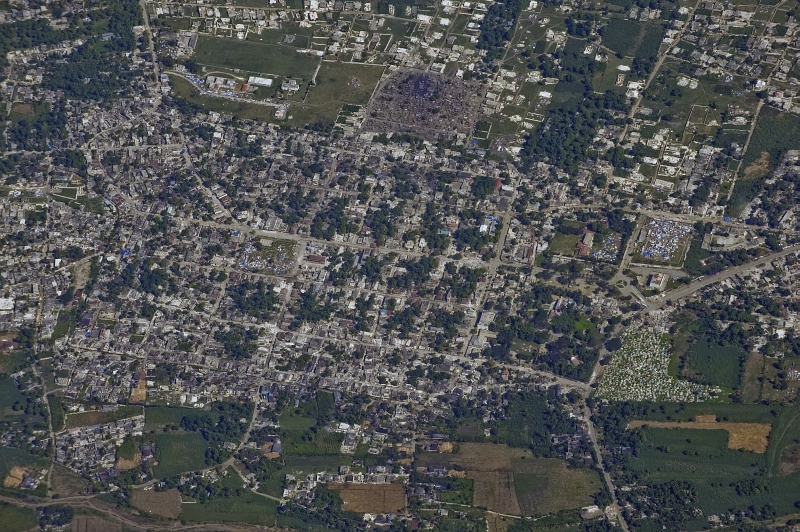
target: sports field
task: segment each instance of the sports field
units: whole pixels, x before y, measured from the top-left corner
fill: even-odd
[[[247,41],[200,36],[193,57],[196,62],[206,66],[241,70],[254,73],[306,79],[311,78],[320,62],[319,58],[295,51],[295,49],[283,46]]]

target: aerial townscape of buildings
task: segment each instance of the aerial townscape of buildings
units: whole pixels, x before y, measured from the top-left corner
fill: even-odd
[[[800,380],[800,242],[795,211],[800,190],[800,105],[796,103],[800,64],[795,3],[770,2],[438,0],[405,3],[310,0],[109,1],[10,0],[0,3],[0,383],[0,530],[99,530],[234,529],[534,531],[687,530],[796,530],[800,480],[796,399]]]

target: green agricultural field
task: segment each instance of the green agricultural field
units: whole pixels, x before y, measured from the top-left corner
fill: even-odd
[[[319,58],[312,57],[302,53],[295,52],[292,48],[276,45],[231,39],[224,39],[205,36],[200,36],[193,56],[196,62],[206,66],[236,69],[261,74],[271,74],[282,77],[289,77],[306,79],[311,77],[319,64]]]
[[[691,347],[687,353],[687,365],[682,376],[703,384],[713,385],[735,389],[739,387],[743,365],[747,355],[739,346],[720,346],[716,344],[710,344],[707,340],[703,339]]]
[[[535,458],[531,459],[512,459],[515,491],[524,516],[548,514],[564,510],[575,509],[591,504],[594,496],[601,488],[601,481],[599,475],[591,469],[568,469],[563,461],[555,459]]]
[[[183,416],[194,411],[193,409],[181,407],[173,407],[155,406],[145,408],[145,430],[152,430],[170,425],[174,425],[179,426]]]
[[[632,57],[648,58],[657,54],[663,34],[663,29],[659,23],[642,23],[637,21],[619,18],[612,18],[604,29],[602,39],[603,45],[618,53]]]
[[[172,433],[170,434],[159,434],[156,439],[156,449],[158,465],[153,468],[154,475],[158,478],[164,478],[184,472],[205,468],[205,454],[209,444],[200,433]]]
[[[204,504],[183,504],[181,518],[189,522],[241,522],[254,525],[264,525],[275,526],[278,502],[254,493],[246,493],[238,497],[216,498]]]
[[[727,449],[727,433],[723,431],[680,429],[642,428],[644,440],[640,446],[638,456],[629,460],[626,467],[637,475],[642,483],[657,483],[669,480],[684,480],[693,484],[698,496],[698,505],[706,515],[717,514],[733,509],[744,509],[753,505],[759,508],[768,503],[773,505],[779,515],[795,512],[794,504],[800,497],[800,474],[765,477],[763,473],[768,456],[745,451]],[[760,487],[756,489],[742,489],[752,481]]]
[[[5,376],[0,376],[0,419],[10,416],[18,415],[12,408],[15,403],[25,404],[26,400],[25,396],[20,392],[15,381],[11,377],[3,375]]]
[[[352,458],[348,455],[330,455],[302,456],[286,455],[284,459],[287,470],[298,472],[305,472],[309,473],[314,472],[329,471],[337,468],[341,465],[350,465]]]
[[[27,508],[22,508],[8,503],[0,502],[0,522],[2,525],[2,530],[6,532],[20,532],[32,529],[36,527],[38,523],[38,518],[36,512]]]

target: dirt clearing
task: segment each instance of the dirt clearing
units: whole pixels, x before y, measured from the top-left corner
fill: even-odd
[[[645,425],[655,428],[679,428],[709,430],[724,430],[728,432],[728,448],[745,450],[760,454],[765,453],[768,443],[768,436],[771,430],[771,424],[751,423],[716,422],[716,416],[698,416],[694,422],[660,422],[641,420],[630,421],[628,429],[640,427]]]
[[[343,502],[343,509],[359,513],[399,513],[405,510],[406,500],[403,484],[331,484],[328,488],[338,490]]]
[[[27,472],[26,470],[18,466],[13,466],[9,473],[6,477],[3,482],[3,487],[10,488],[17,488],[22,482]]]
[[[126,471],[138,467],[141,463],[141,454],[137,451],[132,460],[122,459],[124,458],[118,458],[116,463],[115,468],[120,471]]]
[[[168,518],[175,519],[180,515],[181,509],[181,500],[180,495],[177,489],[171,489],[166,491],[160,492],[151,489],[149,490],[133,490],[132,505],[145,512]]]
[[[769,171],[770,161],[770,154],[766,151],[762,151],[758,159],[749,164],[744,170],[744,177],[747,178],[757,177],[765,174]]]
[[[793,445],[783,449],[781,454],[780,469],[780,474],[784,475],[794,473],[800,471],[800,445]]]

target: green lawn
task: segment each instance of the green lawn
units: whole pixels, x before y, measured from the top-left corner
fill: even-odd
[[[300,431],[304,431],[315,425],[316,421],[314,418],[284,413],[278,419],[280,427],[285,430]]]
[[[591,469],[568,469],[563,461],[556,459],[533,458],[523,459],[512,459],[514,471],[514,486],[523,515],[532,516],[579,508],[592,503],[592,496],[602,488],[599,475]]]
[[[153,468],[154,475],[158,478],[164,478],[184,472],[198,470],[206,467],[205,460],[205,453],[209,445],[200,433],[186,433],[159,434],[156,439],[157,459],[158,465]]]
[[[747,354],[739,346],[720,346],[715,343],[710,343],[704,338],[689,349],[687,354],[688,360],[687,367],[684,375],[699,383],[735,389],[739,387],[742,369]]]
[[[238,69],[249,72],[299,78],[311,78],[321,59],[297,52],[292,48],[276,45],[247,41],[200,36],[193,57],[196,62],[205,66]]]
[[[581,235],[570,235],[558,232],[556,232],[552,237],[547,251],[552,254],[556,254],[570,256],[574,256],[577,250],[576,245],[581,240]]]

